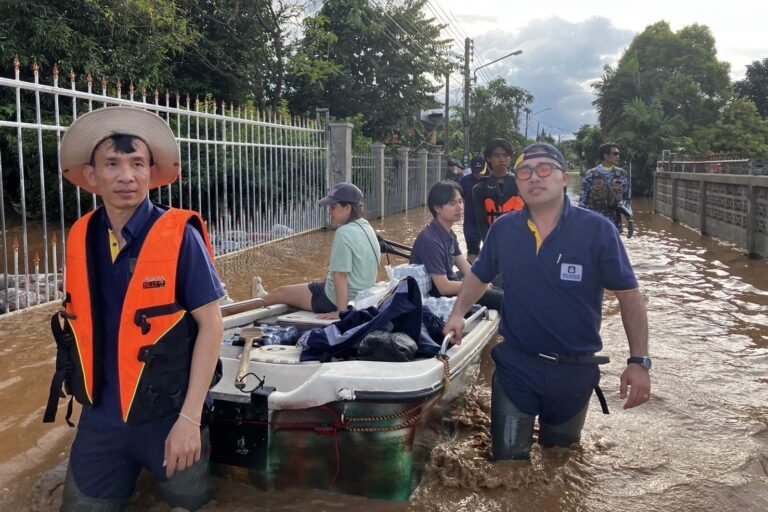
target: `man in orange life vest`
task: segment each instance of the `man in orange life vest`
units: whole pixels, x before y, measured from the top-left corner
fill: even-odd
[[[67,295],[63,310],[51,322],[57,345],[57,368],[44,421],[54,421],[62,384],[83,406],[64,484],[62,510],[114,511],[124,509],[130,501],[139,472],[145,467],[160,483],[161,498],[173,507],[195,511],[210,499],[212,492],[208,471],[209,442],[205,414],[207,394],[217,366],[223,327],[218,300],[225,294],[213,263],[213,253],[203,220],[194,212],[152,205],[148,190],[177,181],[181,158],[173,132],[163,119],[152,113],[138,108],[110,107],[89,112],[75,121],[65,133],[60,150],[60,164],[64,177],[77,186],[102,197],[103,206],[84,216],[72,226],[68,239],[66,261]]]
[[[472,197],[476,219],[483,239],[485,239],[491,224],[503,214],[512,211],[517,211],[523,209],[524,203],[519,194],[514,177],[509,170],[513,153],[512,145],[506,140],[498,138],[490,141],[485,148],[484,156],[490,167],[490,174],[473,187]]]

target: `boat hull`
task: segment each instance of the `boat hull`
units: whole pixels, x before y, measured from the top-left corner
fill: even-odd
[[[466,390],[477,377],[480,352],[497,331],[498,315],[492,310],[488,317],[475,324],[463,344],[448,351],[448,367],[436,359],[399,363],[351,361],[328,363],[300,363],[294,347],[262,347],[251,354],[247,392],[233,388],[235,369],[239,366],[238,347],[223,347],[224,378],[213,391],[214,405],[211,427],[212,450],[211,460],[214,473],[267,490],[307,488],[393,500],[407,500],[418,483],[432,447],[452,433],[453,421],[451,411],[462,405]]]

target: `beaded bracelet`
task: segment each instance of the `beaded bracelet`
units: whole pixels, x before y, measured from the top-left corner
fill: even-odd
[[[188,416],[182,412],[179,412],[179,416],[199,427],[201,426],[201,423]]]

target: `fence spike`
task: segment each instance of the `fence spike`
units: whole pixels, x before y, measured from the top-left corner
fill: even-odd
[[[20,246],[17,236],[16,238],[15,236],[12,244],[12,248],[17,251],[19,250]]]
[[[93,80],[92,74],[89,72],[88,71],[87,78],[87,82],[89,89],[92,88]]]
[[[33,72],[36,78],[38,77],[40,69],[40,67],[37,61],[33,61],[33,67],[32,65]]]
[[[70,80],[73,84],[76,80],[76,78],[77,76],[74,70],[74,68],[71,68],[70,75]]]
[[[57,245],[57,235],[55,231],[54,230],[52,238],[52,242],[51,242],[54,247]]]
[[[102,93],[106,95],[108,85],[108,81],[106,76],[102,76],[102,82],[101,80],[102,88]]]
[[[57,81],[59,77],[59,69],[57,63],[55,63],[53,69],[53,74],[54,80],[56,80]]]
[[[129,93],[130,93],[132,97],[135,91],[135,86],[133,80],[131,80],[129,86]]]
[[[37,264],[38,266],[41,260],[38,252],[35,252],[35,255],[33,259],[33,263]]]
[[[14,69],[17,74],[20,72],[21,61],[19,59],[17,55],[14,60]]]

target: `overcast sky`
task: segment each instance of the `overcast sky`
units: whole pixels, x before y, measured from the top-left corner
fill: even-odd
[[[673,32],[695,23],[708,26],[714,36],[719,59],[730,63],[732,80],[744,78],[746,65],[768,57],[768,1],[738,0],[715,2],[683,0],[646,0],[629,3],[620,1],[586,0],[581,1],[549,0],[545,2],[514,2],[498,0],[429,0],[425,11],[441,22],[450,24],[444,35],[458,41],[454,48],[458,53],[465,37],[473,38],[476,56],[473,69],[518,49],[523,50],[523,54],[505,59],[478,71],[478,83],[483,86],[489,79],[504,77],[510,84],[524,88],[534,95],[533,111],[549,109],[536,115],[528,135],[536,131],[535,121],[542,123],[550,134],[566,136],[584,124],[594,124],[597,117],[591,102],[595,99],[589,84],[601,76],[604,64],[615,64],[635,36],[649,25],[662,20],[669,21]],[[451,102],[462,103],[461,86],[454,75],[451,85]]]

